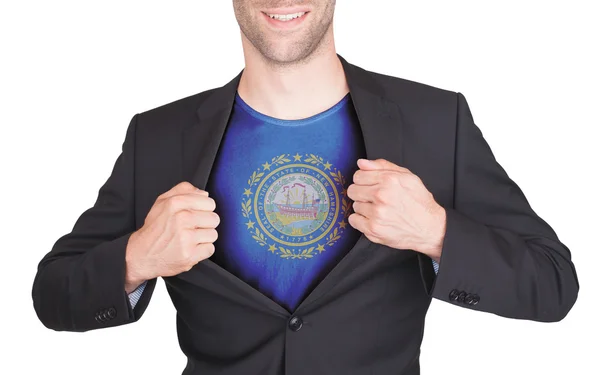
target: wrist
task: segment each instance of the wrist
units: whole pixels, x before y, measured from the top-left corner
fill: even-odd
[[[129,294],[133,292],[136,288],[149,278],[143,271],[139,257],[138,245],[139,245],[139,232],[134,232],[130,237],[127,245],[125,257],[125,291]]]
[[[432,228],[427,239],[424,242],[424,247],[418,251],[426,255],[438,263],[440,262],[442,250],[446,229],[446,212],[444,208],[440,206],[439,208],[433,216],[432,223]]]

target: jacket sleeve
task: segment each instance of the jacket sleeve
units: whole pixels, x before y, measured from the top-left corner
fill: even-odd
[[[136,115],[132,119],[127,130],[121,153],[116,160],[111,174],[99,191],[95,204],[80,215],[71,232],[59,238],[39,263],[32,290],[33,305],[39,319],[48,328],[59,331],[83,331],[125,324],[139,319],[148,304],[156,280],[152,280],[147,285],[134,311],[131,306],[125,288],[125,250],[130,236],[136,229],[134,205],[134,169],[135,153]]]
[[[432,297],[471,309],[497,314],[504,317],[549,322],[562,320],[573,306],[578,296],[579,284],[569,249],[560,242],[552,228],[533,211],[520,188],[510,179],[502,167],[498,164],[480,130],[475,124],[465,98],[460,92],[457,96],[457,124],[455,158],[454,207],[446,207],[447,217],[446,232],[437,276],[433,277],[430,262],[421,261],[422,272],[427,263],[426,273],[432,281],[428,290]]]

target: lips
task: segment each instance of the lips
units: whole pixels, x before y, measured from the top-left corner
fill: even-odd
[[[265,18],[268,22],[270,26],[279,29],[288,29],[293,28],[301,24],[307,17],[310,12],[306,11],[276,10],[278,11],[272,10],[274,11],[263,11],[262,13]]]

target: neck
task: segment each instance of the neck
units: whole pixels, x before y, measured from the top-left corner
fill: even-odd
[[[244,48],[245,67],[238,88],[238,92],[245,102],[255,110],[269,116],[281,119],[299,119],[306,118],[326,110],[336,104],[349,92],[342,64],[337,56],[332,37],[330,42],[325,41],[314,53],[302,62],[290,64],[274,64],[268,61],[247,41],[243,40]]]

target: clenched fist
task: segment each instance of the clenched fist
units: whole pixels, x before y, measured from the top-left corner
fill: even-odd
[[[208,193],[197,188],[187,182],[182,182],[158,197],[148,214],[142,227],[131,235],[126,251],[126,292],[130,293],[146,280],[161,277],[173,276],[189,270],[197,263],[211,256],[214,252],[214,243],[218,236],[216,229],[221,219],[215,212],[215,201],[208,197]]]
[[[347,196],[354,201],[353,205],[354,213],[350,215],[348,219],[351,226],[363,233],[370,241],[399,249],[410,249],[423,253],[439,263],[445,234],[446,220],[446,210],[436,202],[432,194],[427,189],[420,178],[407,169],[383,159],[375,160],[359,160],[358,165],[360,169],[354,174],[353,183],[347,188]]]

